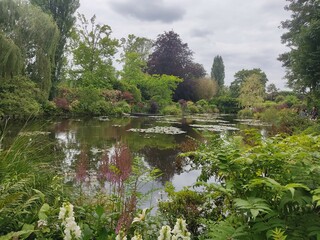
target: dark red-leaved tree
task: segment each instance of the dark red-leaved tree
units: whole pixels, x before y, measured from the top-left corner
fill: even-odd
[[[193,63],[193,52],[189,48],[187,43],[183,43],[178,34],[173,31],[169,31],[159,35],[157,39],[154,44],[154,51],[149,57],[147,65],[147,72],[150,74],[162,74],[173,75],[183,79],[184,82],[180,83],[175,93],[174,99],[177,100],[181,98],[185,98],[190,99],[189,94],[181,94],[192,91],[189,84],[183,83],[191,80],[203,77],[206,73],[202,65],[197,63]]]

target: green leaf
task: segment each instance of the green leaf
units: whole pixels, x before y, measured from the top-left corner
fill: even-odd
[[[38,216],[40,220],[47,220],[48,216],[47,215],[48,211],[49,213],[50,207],[46,202],[45,204],[43,204],[39,211]]]

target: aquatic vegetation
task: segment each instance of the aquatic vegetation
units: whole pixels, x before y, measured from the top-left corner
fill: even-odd
[[[132,128],[126,131],[136,132],[145,133],[152,133],[167,134],[171,135],[180,134],[186,133],[186,132],[181,130],[181,129],[174,127],[162,127],[158,126],[154,127],[145,129]]]
[[[238,128],[227,125],[204,125],[194,124],[189,125],[195,128],[198,128],[199,130],[208,131],[218,132],[225,131],[236,131],[240,130]]]
[[[36,131],[27,131],[29,132],[25,131],[27,132],[19,132],[19,136],[28,136],[26,137],[41,135],[49,135],[50,133],[51,132]]]

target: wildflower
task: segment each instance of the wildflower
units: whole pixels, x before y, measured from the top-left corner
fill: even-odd
[[[138,214],[138,217],[135,217],[132,222],[132,224],[136,222],[140,222],[145,220],[146,213],[148,209],[146,208],[144,209],[143,210],[141,214]]]
[[[181,218],[180,218],[178,219],[177,219],[176,223],[172,232],[174,235],[175,236],[171,238],[174,240],[175,239],[179,239],[190,240],[190,235],[191,237],[190,231],[189,233],[186,227],[186,221]]]
[[[42,220],[38,220],[37,225],[38,228],[46,227],[48,224],[46,220],[40,219]]]
[[[76,239],[80,239],[81,235],[81,230],[80,228],[75,221],[73,209],[73,205],[69,203],[64,203],[62,207],[60,208],[59,217],[62,221],[62,224],[60,225],[64,226],[64,240],[72,240],[73,236]]]
[[[125,235],[123,231],[120,231],[116,237],[116,239],[114,240],[127,240],[127,236]]]
[[[158,240],[171,240],[171,229],[170,227],[166,225],[167,226],[163,226],[160,231],[160,237],[159,235]]]
[[[140,234],[136,234],[135,236],[130,239],[132,240],[143,240],[142,236]]]

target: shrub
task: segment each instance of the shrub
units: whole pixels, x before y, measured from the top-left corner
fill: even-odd
[[[239,118],[253,118],[254,114],[253,110],[248,108],[247,108],[240,110],[237,115]]]
[[[171,105],[164,107],[161,111],[162,114],[167,115],[181,115],[182,113],[182,112],[181,108],[176,105]]]
[[[195,114],[200,113],[200,111],[199,107],[196,106],[192,101],[188,101],[187,104],[187,109],[186,109],[188,113]]]
[[[239,103],[237,99],[235,98],[225,96],[221,96],[213,99],[208,103],[216,105],[221,113],[236,113],[240,110],[239,107]]]
[[[304,129],[311,124],[309,120],[305,118],[300,117],[295,110],[285,108],[280,110],[276,108],[268,108],[263,112],[259,114],[259,118],[263,121],[271,124],[273,129],[273,134],[282,132],[286,133],[291,134],[295,131],[299,131],[303,129]]]
[[[149,113],[154,114],[158,113],[159,111],[159,106],[157,102],[153,101],[150,102],[150,107],[148,111]]]
[[[123,113],[129,113],[131,112],[131,108],[129,104],[125,101],[120,101],[115,104],[115,108],[118,110],[116,112],[118,113],[115,115],[119,115]]]
[[[49,101],[45,102],[42,106],[42,107],[44,114],[50,115],[54,115],[58,114],[59,111],[56,105],[53,101]]]

